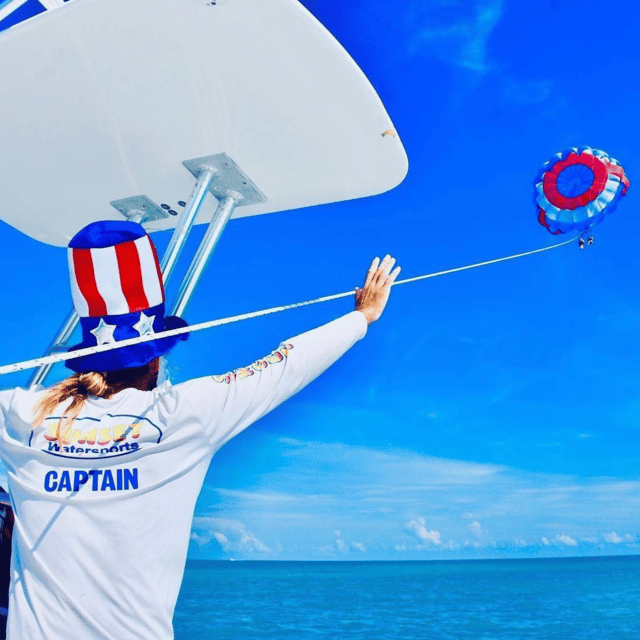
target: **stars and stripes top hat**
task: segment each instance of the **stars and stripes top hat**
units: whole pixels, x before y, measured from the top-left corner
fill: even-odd
[[[165,330],[187,326],[186,321],[174,316],[165,317],[165,297],[162,277],[155,247],[143,227],[137,223],[126,221],[102,221],[89,224],[71,239],[68,252],[71,286],[74,306],[80,318],[83,336],[83,341],[68,351],[120,341]],[[109,351],[67,360],[65,365],[76,372],[111,371],[141,366],[171,350],[179,340],[186,339],[187,334],[142,343]]]

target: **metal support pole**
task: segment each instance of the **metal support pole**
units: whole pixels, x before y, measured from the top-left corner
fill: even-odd
[[[215,214],[181,285],[174,311],[178,315],[183,313],[230,217],[238,204],[249,205],[267,201],[260,191],[227,154],[219,153],[214,155],[187,160],[182,163],[197,179],[189,201],[180,218],[162,259],[161,266],[163,281],[167,282],[180,256],[192,227],[209,191],[220,200]],[[142,223],[146,221],[161,219],[167,214],[146,196],[140,195],[111,202],[114,207],[128,219]],[[49,348],[47,354],[64,349],[79,321],[77,314],[72,311]],[[52,366],[48,365],[40,368],[29,381],[29,387],[43,383]]]
[[[197,181],[191,196],[190,202],[179,220],[163,258],[161,267],[164,281],[168,280],[182,250],[195,219],[202,206],[213,178],[217,171],[214,167],[202,166],[199,171]],[[46,355],[65,347],[72,334],[79,322],[79,317],[73,309],[47,350]],[[44,365],[33,374],[28,383],[30,388],[43,383],[54,365]],[[128,218],[135,222],[142,222],[145,218],[145,211],[141,210],[132,211]]]
[[[52,342],[46,352],[47,355],[65,346],[79,322],[79,318],[76,312],[72,309],[64,323],[61,327],[56,337]],[[32,376],[28,383],[28,387],[31,388],[39,384],[43,384],[53,365],[42,365]]]
[[[213,178],[217,171],[214,167],[202,166],[199,171],[196,184],[192,193],[190,201],[187,207],[183,213],[175,229],[169,244],[163,256],[161,267],[164,282],[167,282],[183,248],[195,219],[201,208],[207,194]]]
[[[183,281],[178,294],[177,300],[172,311],[172,315],[182,315],[198,283],[216,245],[240,198],[240,194],[233,193],[224,197],[219,203],[216,211],[200,244],[196,254]]]

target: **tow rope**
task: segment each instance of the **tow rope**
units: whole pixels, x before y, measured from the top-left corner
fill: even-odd
[[[191,326],[154,333],[121,341],[75,350],[71,352],[60,352],[17,363],[0,366],[0,375],[12,373],[35,368],[93,354],[105,352],[158,339],[190,333],[284,311],[296,308],[334,300],[354,295],[354,290],[321,297],[311,300],[288,304],[229,317],[195,324]],[[511,260],[555,249],[573,242],[574,238],[563,242],[538,249],[472,264],[396,281],[393,286],[405,284]]]

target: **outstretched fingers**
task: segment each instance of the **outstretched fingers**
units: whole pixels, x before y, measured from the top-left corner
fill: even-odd
[[[364,287],[366,287],[370,285],[374,277],[377,273],[380,264],[380,260],[377,256],[373,261],[366,275]]]
[[[379,318],[385,307],[389,297],[391,287],[400,272],[400,267],[396,266],[396,259],[387,254],[381,262],[378,258],[374,259],[367,273],[363,289],[356,288],[356,309],[362,312],[365,316],[369,324]]]
[[[390,255],[386,255],[384,259],[382,264],[379,270],[378,279],[379,284],[384,285],[394,265],[395,265],[396,259],[391,257]]]
[[[398,276],[401,270],[401,266],[396,266],[391,273],[387,276],[386,283],[390,286],[394,283]]]

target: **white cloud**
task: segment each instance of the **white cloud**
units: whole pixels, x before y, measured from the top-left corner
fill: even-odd
[[[313,558],[320,552],[322,557],[337,557],[366,551],[369,558],[386,558],[392,550],[413,558],[418,550],[423,557],[450,558],[458,550],[495,549],[497,554],[522,553],[524,540],[539,540],[525,545],[532,553],[547,548],[553,554],[587,545],[592,550],[598,547],[590,538],[605,544],[605,533],[612,544],[621,544],[608,532],[634,529],[640,515],[640,482],[607,478],[584,479],[573,476],[532,473],[497,465],[437,458],[411,451],[275,438],[267,445],[274,470],[252,478],[252,488],[223,489],[206,486],[199,507],[217,515],[196,518],[193,541],[204,549],[222,550],[237,557],[271,553],[284,558]],[[615,534],[631,547],[640,549],[637,538]],[[499,532],[499,540],[491,539],[487,532]]]
[[[210,543],[213,537],[206,535],[204,535],[194,531],[192,531],[190,535],[190,539],[195,542],[198,546],[203,547]]]
[[[341,536],[342,536],[341,532],[335,529],[334,534],[336,538],[334,542],[334,547],[338,552],[343,553],[348,553],[348,545],[344,541]]]
[[[606,542],[614,544],[618,544],[622,542],[623,542],[623,538],[619,536],[614,532],[610,532],[612,533],[605,534],[603,537],[605,541]]]
[[[343,538],[342,532],[339,530],[335,530],[334,532],[335,539],[332,546],[327,546],[325,545],[320,547],[319,550],[324,556],[333,552],[337,552],[342,555],[348,554],[351,552],[366,553],[367,549],[365,545],[361,542],[354,541],[348,544]]]
[[[475,80],[482,78],[486,73],[491,73],[499,79],[499,95],[504,101],[513,105],[525,107],[532,105],[557,103],[558,97],[554,95],[553,82],[547,78],[517,78],[507,73],[497,60],[491,56],[491,38],[504,13],[505,0],[406,0],[409,6],[405,9],[410,31],[407,46],[408,55],[424,55],[456,67],[471,71]],[[476,341],[460,335],[459,340],[471,344]]]
[[[565,534],[560,534],[562,535],[557,535],[554,539],[555,542],[563,544],[567,546],[575,547],[578,543],[575,539]]]
[[[343,540],[339,539],[337,539],[334,544],[336,550],[342,553],[346,553],[348,552],[348,548],[346,544]]]
[[[604,534],[603,537],[604,541],[611,544],[617,544],[634,542],[636,541],[636,537],[628,533],[623,536],[618,535],[617,533],[612,531],[612,532]]]
[[[413,34],[409,44],[410,53],[425,53],[443,61],[481,73],[488,71],[490,67],[488,56],[488,40],[503,14],[503,0],[461,0],[444,2],[431,0],[418,0],[411,6],[409,13],[413,29]]]
[[[224,548],[228,548],[229,544],[229,540],[228,539],[223,533],[219,532],[213,532],[213,538]]]
[[[265,544],[241,522],[213,517],[199,516],[194,519],[190,539],[201,547],[205,547],[215,540],[225,553],[258,554],[273,554],[273,550]]]
[[[422,542],[437,545],[441,545],[441,537],[439,532],[434,530],[427,530],[425,520],[422,516],[411,520],[404,524],[406,530],[413,534]]]
[[[280,491],[260,492],[241,490],[232,490],[223,488],[219,488],[215,490],[222,496],[226,498],[257,501],[263,503],[280,503],[299,500],[300,497]]]

